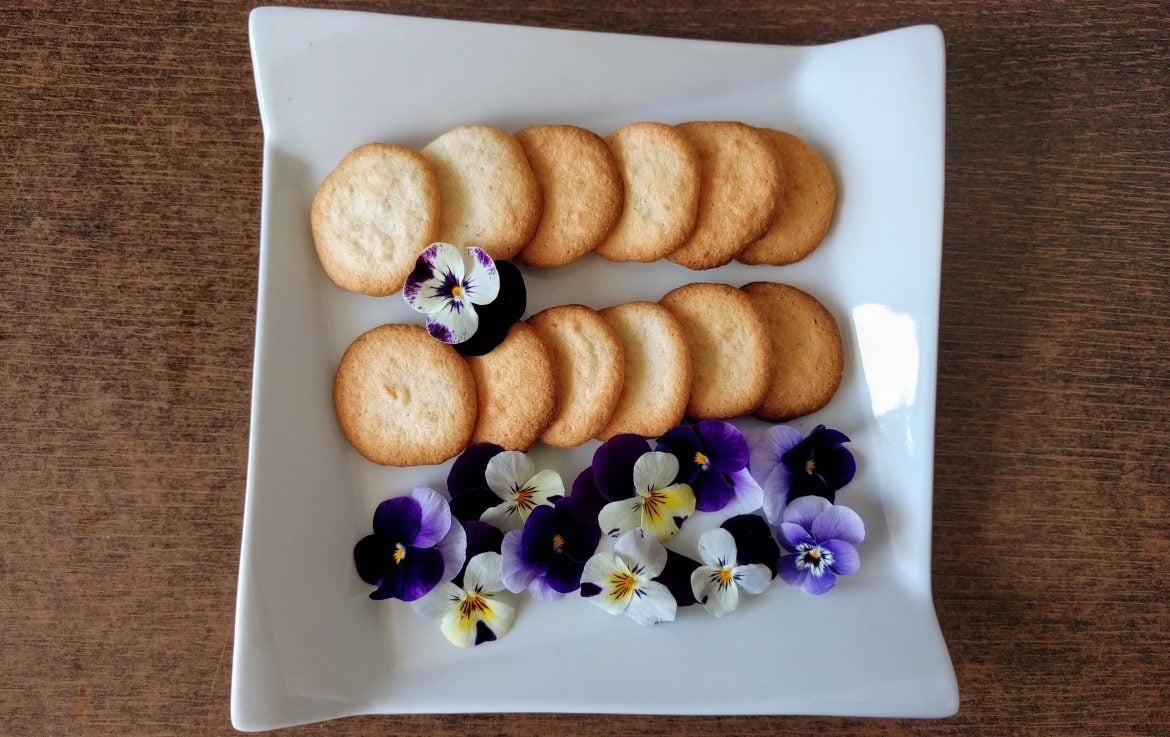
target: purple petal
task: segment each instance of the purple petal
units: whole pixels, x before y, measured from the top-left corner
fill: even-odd
[[[516,266],[506,261],[498,261],[496,266],[500,282],[498,296],[489,304],[477,306],[476,310],[479,317],[479,327],[474,336],[463,342],[454,345],[456,351],[465,356],[477,356],[487,354],[502,342],[510,329],[523,315],[526,309],[526,289],[522,275]]]
[[[520,593],[539,575],[543,573],[544,568],[543,563],[532,563],[524,559],[520,553],[522,531],[514,530],[504,535],[501,548],[502,579],[506,588],[513,593]]]
[[[800,545],[806,543],[815,543],[816,541],[810,533],[801,525],[794,523],[782,523],[778,529],[779,542],[786,550],[793,551]]]
[[[391,546],[398,543],[405,545],[411,544],[419,532],[422,521],[422,511],[418,501],[409,496],[390,498],[380,503],[375,511],[373,519],[374,534],[387,540]]]
[[[699,473],[691,485],[696,499],[696,509],[700,511],[711,512],[723,509],[734,497],[734,488],[724,473],[709,471]]]
[[[381,538],[376,535],[367,535],[356,544],[353,552],[355,564],[359,575],[364,582],[376,586],[380,586],[382,582],[385,568],[389,565],[393,565],[393,545],[388,543],[386,538]]]
[[[862,542],[865,536],[864,524],[859,516],[852,509],[842,506],[831,506],[820,513],[815,519],[809,529],[815,538],[819,541],[826,541],[836,539],[855,544]]]
[[[569,497],[558,500],[554,505],[556,530],[562,535],[563,543],[561,550],[562,555],[582,564],[594,553],[600,540],[601,532],[597,520],[596,512],[591,513]]]
[[[742,432],[732,424],[718,420],[706,420],[697,424],[694,429],[701,442],[704,453],[709,459],[712,470],[727,473],[739,471],[747,466],[750,458],[750,449],[747,441]]]
[[[800,555],[796,553],[789,553],[780,557],[777,562],[777,575],[788,584],[794,587],[802,588],[806,580],[810,575],[807,569],[802,569],[797,567],[797,561]]]
[[[428,316],[426,323],[426,328],[428,332],[432,337],[441,342],[447,344],[453,344],[459,342],[455,340],[455,333],[447,326],[438,320],[433,320]]]
[[[684,483],[691,484],[702,468],[696,462],[696,455],[701,449],[700,440],[691,426],[680,425],[671,429],[657,440],[655,450],[675,455],[679,463],[679,471],[674,483]]]
[[[822,450],[822,471],[821,475],[827,486],[835,491],[844,487],[854,478],[856,471],[856,462],[852,453],[847,448],[837,445]]]
[[[598,595],[601,591],[600,587],[594,583],[586,582],[582,582],[580,589],[580,593],[583,598],[586,598]]]
[[[504,534],[494,526],[475,520],[462,522],[466,537],[466,551],[465,560],[458,574],[451,580],[457,585],[462,587],[463,577],[466,571],[466,565],[469,560],[482,552],[500,552]]]
[[[753,475],[762,485],[773,470],[780,462],[780,458],[799,443],[802,438],[801,433],[794,428],[786,425],[776,425],[768,430],[753,447],[750,458],[750,465]]]
[[[592,468],[595,481],[600,494],[609,501],[618,501],[634,496],[633,469],[638,459],[644,454],[650,451],[650,444],[640,436],[632,434],[620,434],[614,436],[597,448],[593,457]]]
[[[767,522],[761,517],[755,514],[743,514],[728,519],[720,526],[730,532],[735,540],[737,551],[736,565],[762,564],[768,567],[775,578],[777,560],[781,553],[781,548],[774,538]]]
[[[836,582],[836,576],[830,569],[824,569],[819,577],[810,573],[804,581],[801,588],[808,593],[814,595],[821,595],[827,592],[833,588]]]
[[[722,510],[725,514],[732,515],[753,513],[761,509],[764,499],[764,494],[763,490],[753,477],[748,469],[744,468],[739,471],[725,475],[733,488],[734,494],[732,501]]]
[[[574,592],[579,588],[581,576],[585,563],[575,561],[564,555],[558,555],[549,559],[545,574],[545,582],[552,589],[562,594]]]
[[[819,425],[810,433],[810,437],[816,437],[819,444],[830,445],[839,445],[850,441],[850,438],[843,433],[835,429],[827,428],[823,425]]]
[[[369,596],[376,600],[396,598],[406,601],[413,601],[425,595],[440,582],[444,569],[443,555],[436,548],[408,548],[402,561],[385,569],[385,577],[381,586]]]
[[[860,557],[858,552],[852,544],[840,539],[832,539],[821,543],[822,547],[831,553],[833,562],[830,567],[832,571],[838,575],[851,575],[860,569]]]
[[[668,549],[666,565],[662,573],[653,579],[668,588],[679,606],[689,606],[696,603],[690,580],[692,572],[700,566],[699,562]]]
[[[520,555],[526,561],[533,563],[543,563],[553,556],[553,539],[556,532],[556,516],[554,507],[546,505],[541,505],[531,510],[524,525],[521,538]]]
[[[421,512],[419,531],[410,544],[422,548],[431,547],[438,543],[448,532],[452,524],[452,517],[447,500],[436,491],[428,487],[421,486],[413,488],[409,496],[418,503]]]
[[[500,500],[488,487],[480,487],[456,493],[453,497],[450,506],[453,516],[461,522],[478,521],[482,515],[484,511],[499,504]]]
[[[550,585],[546,575],[542,574],[535,577],[529,585],[527,590],[534,598],[544,601],[552,601],[557,600],[563,597],[565,592],[558,591]]]
[[[452,496],[469,489],[486,488],[485,472],[487,465],[491,458],[504,450],[501,446],[491,443],[478,443],[470,446],[457,457],[452,466],[447,478],[447,489]]]
[[[452,580],[463,568],[468,558],[466,554],[466,534],[461,524],[452,523],[446,535],[431,549],[439,552],[443,560],[443,569],[440,582]]]
[[[598,491],[593,474],[592,467],[586,467],[576,478],[572,484],[571,493],[568,498],[580,513],[584,516],[591,516],[595,521],[598,514],[607,501]]]
[[[835,501],[835,492],[853,479],[857,467],[851,453],[840,444],[849,439],[839,431],[827,429],[822,425],[817,427],[802,441],[781,456],[781,462],[791,473],[791,489],[788,496],[789,502],[797,498],[812,495],[821,496],[831,501]]]
[[[813,523],[820,514],[831,507],[831,503],[821,497],[811,496],[790,501],[783,511],[782,522],[797,524],[809,531],[813,531]]]
[[[782,519],[783,512],[787,504],[790,491],[791,473],[783,464],[777,464],[767,477],[763,485],[763,511],[769,522],[774,525],[779,525]]]
[[[484,621],[481,620],[476,622],[476,635],[474,645],[479,645],[485,642],[493,641],[497,639],[496,635]]]

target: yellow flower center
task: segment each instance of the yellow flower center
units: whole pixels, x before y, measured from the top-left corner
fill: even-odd
[[[554,534],[553,541],[553,547],[554,551],[559,552],[561,551],[564,545],[564,538],[559,534]]]
[[[395,564],[400,564],[406,555],[406,548],[400,543],[396,544],[396,545],[392,555]]]
[[[464,619],[469,619],[476,615],[481,615],[486,614],[489,608],[487,602],[482,596],[469,592],[459,605],[459,615]]]
[[[721,586],[725,587],[731,583],[733,576],[731,568],[722,568],[717,571],[716,576],[718,581]]]
[[[814,471],[816,467],[815,460],[810,458],[805,465],[805,469],[806,473],[810,474]]]
[[[451,289],[451,295],[452,299],[458,299],[464,294],[464,290],[460,285],[456,284]]]
[[[613,587],[610,593],[610,597],[615,601],[619,601],[630,596],[633,592],[636,585],[636,579],[632,574],[625,572],[619,572],[611,575],[610,582]]]
[[[707,456],[700,451],[696,451],[694,458],[695,465],[706,468],[709,464],[709,460]]]
[[[656,520],[662,513],[663,508],[666,506],[667,496],[659,491],[652,491],[642,497],[642,503],[643,513],[652,521]]]
[[[529,511],[536,506],[533,490],[526,487],[515,490],[515,495],[512,502],[519,508]]]
[[[807,552],[807,556],[811,561],[815,563],[820,560],[821,556],[819,549],[813,548]]]

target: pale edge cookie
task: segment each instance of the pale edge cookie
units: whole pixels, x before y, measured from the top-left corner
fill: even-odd
[[[473,125],[452,129],[427,145],[421,152],[436,172],[442,207],[440,240],[462,247],[479,246],[495,259],[511,259],[533,238],[541,218],[542,200],[540,186],[521,145],[504,131],[491,126]]]
[[[425,159],[417,153],[398,145],[371,143],[351,151],[323,181],[314,197],[310,219],[315,248],[325,272],[333,282],[344,289],[374,296],[390,295],[400,289],[413,267],[418,253],[438,237],[440,218],[439,186],[435,174]]]
[[[678,320],[684,329],[692,361],[692,383],[685,414],[694,419],[723,419],[748,414],[760,403],[769,384],[770,346],[765,327],[750,299],[740,290],[724,284],[691,283],[667,293],[660,301]]]
[[[783,265],[799,261],[814,251],[823,240],[829,228],[836,202],[836,187],[832,174],[824,160],[801,139],[791,134],[770,129],[758,129],[768,142],[784,174],[785,186],[775,218],[766,234],[739,254],[737,260],[746,264],[762,264]]]
[[[543,213],[535,234],[518,258],[523,264],[536,267],[555,267],[567,264],[593,250],[613,229],[622,211],[624,188],[616,160],[606,142],[590,131],[572,125],[540,125],[521,130],[514,136],[523,148],[541,187],[543,199]]]
[[[337,369],[334,386],[334,403],[342,431],[353,446],[367,459],[383,465],[404,466],[436,464],[455,456],[467,446],[476,422],[476,392],[471,370],[454,349],[431,338],[420,325],[383,325],[360,335],[346,350]]]
[[[770,339],[770,383],[762,401],[754,412],[755,416],[766,421],[782,421],[805,415],[823,408],[831,399],[840,386],[844,367],[844,349],[836,320],[820,302],[810,295],[792,286],[769,282],[754,282],[740,288],[749,298],[763,320]]]
[[[613,414],[625,380],[624,350],[617,334],[597,312],[586,306],[574,304],[549,308],[530,317],[528,322],[552,350],[557,373],[557,413],[540,438],[546,444],[554,447],[569,448],[583,444],[600,433]]]
[[[757,130],[739,122],[691,122],[676,126],[698,153],[701,164],[701,184],[696,226],[689,239],[666,257],[671,261],[693,270],[716,268],[730,262],[747,246],[760,238],[772,222],[781,194],[781,180],[776,160],[764,138]]]
[[[556,411],[557,390],[553,351],[530,326],[522,322],[513,325],[504,341],[497,348],[482,356],[468,357],[467,361],[475,380],[478,405],[478,418],[470,440],[474,443],[489,442],[497,444],[508,450],[526,451],[551,422]]]
[[[637,122],[618,130],[606,139],[612,150],[621,173],[625,195],[621,215],[614,230],[594,250],[604,258],[615,261],[653,262],[674,251],[689,238],[695,226],[700,196],[700,164],[698,156],[684,135],[669,125],[651,122]]]
[[[625,360],[625,382],[613,414],[597,437],[603,441],[618,433],[633,433],[648,437],[658,437],[682,421],[690,392],[692,371],[691,361],[683,327],[669,311],[655,303],[640,301],[622,304],[599,311],[601,315],[617,334],[622,344]]]

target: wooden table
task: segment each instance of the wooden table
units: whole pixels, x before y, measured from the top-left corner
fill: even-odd
[[[749,0],[680,8],[671,3],[499,2],[406,2],[334,4],[400,13],[587,29],[784,44],[822,43],[924,21],[941,25],[947,38],[947,180],[937,427],[934,592],[961,686],[962,707],[953,719],[929,722],[816,719],[519,716],[362,718],[291,730],[289,734],[683,734],[1170,734],[1170,504],[1170,213],[1170,16],[1164,4],[993,5],[977,1],[825,6]],[[0,8],[0,642],[0,735],[229,734],[230,649],[246,460],[256,285],[261,143],[242,3],[95,2],[81,8],[40,0],[15,0]]]

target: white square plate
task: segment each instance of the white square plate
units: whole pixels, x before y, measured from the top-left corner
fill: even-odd
[[[702,714],[779,714],[945,716],[957,710],[956,681],[933,610],[930,587],[933,426],[943,189],[944,53],[940,30],[925,25],[819,47],[782,47],[588,33],[329,11],[263,8],[252,12],[250,34],[265,139],[259,292],[249,465],[237,608],[231,714],[237,729],[258,730],[361,713],[513,711]],[[733,265],[702,273],[669,264],[613,264],[591,255],[564,269],[526,272],[530,314],[553,304],[581,302],[598,308],[634,299],[656,300],[670,288],[692,281],[784,281],[813,293],[835,314],[845,339],[847,368],[840,391],[827,408],[794,424],[804,431],[822,422],[849,434],[860,471],[838,499],[860,512],[868,527],[860,571],[824,597],[812,597],[778,582],[722,621],[693,606],[672,623],[646,629],[573,598],[543,604],[525,597],[514,630],[500,641],[466,651],[450,647],[435,625],[399,602],[374,603],[353,569],[352,545],[368,531],[376,502],[423,482],[443,491],[448,465],[391,470],[367,462],[347,445],[334,416],[330,391],[337,360],[354,337],[381,323],[421,321],[397,296],[379,299],[344,292],[325,278],[312,247],[307,214],[316,186],[348,150],[375,139],[417,147],[460,123],[489,123],[511,131],[536,123],[574,123],[604,135],[633,120],[681,121],[734,120],[797,132],[824,154],[839,184],[838,211],[826,242],[805,261],[783,268]],[[589,462],[595,443],[570,452],[536,448],[538,466],[556,468],[568,481]],[[691,553],[698,532],[720,520],[697,515],[672,547]]]

